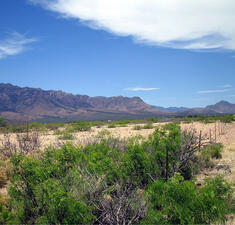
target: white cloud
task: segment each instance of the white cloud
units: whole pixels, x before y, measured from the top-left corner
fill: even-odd
[[[15,32],[14,32],[7,35],[9,36],[4,39],[0,40],[0,59],[4,58],[8,56],[20,54],[22,52],[27,48],[27,45],[33,42],[37,41],[37,39],[33,38],[27,38],[23,35],[19,33]]]
[[[121,36],[132,36],[137,41],[153,45],[184,49],[191,49],[196,50],[203,49],[207,50],[220,48],[225,49],[235,50],[235,0],[145,0],[28,0],[31,2],[40,5],[49,10],[57,12],[65,18],[72,18],[77,19],[88,26],[94,29],[102,29]]]
[[[158,90],[161,88],[146,88],[137,87],[133,88],[127,88],[124,90],[133,91],[149,91]]]
[[[233,86],[230,84],[227,84],[219,86],[221,88],[231,88]]]
[[[204,94],[217,93],[221,93],[231,91],[230,89],[224,89],[220,90],[208,90],[198,91],[195,93],[200,94]]]

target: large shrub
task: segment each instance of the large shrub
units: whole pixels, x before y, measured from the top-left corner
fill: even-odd
[[[141,224],[210,224],[218,222],[221,224],[225,223],[226,219],[225,214],[231,213],[232,205],[232,188],[227,182],[220,177],[216,177],[215,179],[208,179],[204,187],[200,188],[190,181],[183,181],[183,177],[176,175],[170,179],[167,183],[160,181],[154,183],[149,187],[148,193],[150,204],[147,216],[142,220]]]
[[[27,157],[22,155],[14,155],[11,160],[13,167],[11,173],[12,178],[9,193],[11,199],[10,203],[12,212],[17,223],[23,223],[66,224],[86,224],[91,222],[93,218],[90,212],[90,208],[86,204],[79,200],[74,198],[69,191],[75,179],[79,179],[79,172],[74,170],[75,164],[83,158],[78,150],[70,144],[68,144],[58,151],[47,151],[41,159],[35,159],[31,157]]]

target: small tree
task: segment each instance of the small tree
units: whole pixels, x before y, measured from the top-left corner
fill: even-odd
[[[9,123],[5,118],[1,117],[0,118],[0,127],[8,127],[9,125]]]

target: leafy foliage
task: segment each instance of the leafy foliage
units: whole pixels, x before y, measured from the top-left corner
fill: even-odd
[[[63,132],[61,133],[62,135],[57,138],[60,140],[73,140],[74,138],[75,137],[71,134],[67,132]]]
[[[153,129],[154,127],[152,123],[148,123],[144,125],[143,128],[144,129]]]
[[[11,158],[11,168],[8,173],[11,183],[9,190],[10,200],[0,210],[0,221],[6,223],[25,224],[134,224],[138,223],[147,224],[183,224],[202,223],[207,224],[216,222],[223,223],[232,206],[232,188],[220,177],[208,180],[204,186],[199,189],[193,181],[183,180],[193,178],[187,171],[191,171],[198,158],[197,154],[199,151],[198,140],[194,132],[182,131],[178,123],[172,123],[160,128],[156,128],[155,132],[146,139],[140,137],[127,140],[122,140],[112,137],[105,131],[98,141],[83,147],[78,147],[68,143],[58,149],[48,149],[42,153],[35,155],[14,154]]]
[[[4,198],[1,194],[0,197],[0,225],[5,225],[3,224],[11,223],[12,217],[11,213],[9,211],[6,206],[6,199],[4,199]]]
[[[149,117],[151,118],[148,118],[145,120],[153,123],[158,123],[158,119],[153,117]]]
[[[74,132],[87,131],[91,129],[91,124],[89,122],[83,121],[78,121],[74,122],[70,124],[70,128],[67,129],[68,132]]]
[[[0,118],[0,127],[8,127],[9,125],[9,123],[5,118],[1,117]]]
[[[215,179],[208,179],[204,187],[198,188],[192,181],[184,181],[182,177],[177,174],[166,183],[158,181],[151,185],[148,191],[148,193],[150,200],[150,206],[147,217],[140,223],[145,224],[209,224],[217,222],[221,224],[226,222],[225,215],[231,212],[232,200],[232,188],[225,180],[220,177],[216,177]]]

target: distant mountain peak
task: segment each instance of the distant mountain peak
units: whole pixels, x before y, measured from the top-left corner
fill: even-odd
[[[229,114],[235,113],[235,104],[233,104],[227,101],[223,100],[213,105],[210,105],[205,108],[208,109],[216,111],[214,112]]]
[[[24,119],[31,120],[40,119],[45,117],[66,118],[77,118],[89,120],[95,120],[101,117],[105,120],[110,119],[110,114],[114,119],[123,114],[130,115],[155,115],[163,114],[165,113],[145,103],[141,98],[137,97],[130,98],[122,96],[108,97],[98,96],[100,97],[90,97],[86,95],[75,95],[61,91],[52,91],[54,90],[45,91],[39,88],[29,88],[27,87],[23,88],[9,84],[0,84],[0,114],[9,119]]]
[[[227,104],[231,105],[232,103],[229,102],[224,100],[222,100],[215,104],[216,105],[223,104]]]

